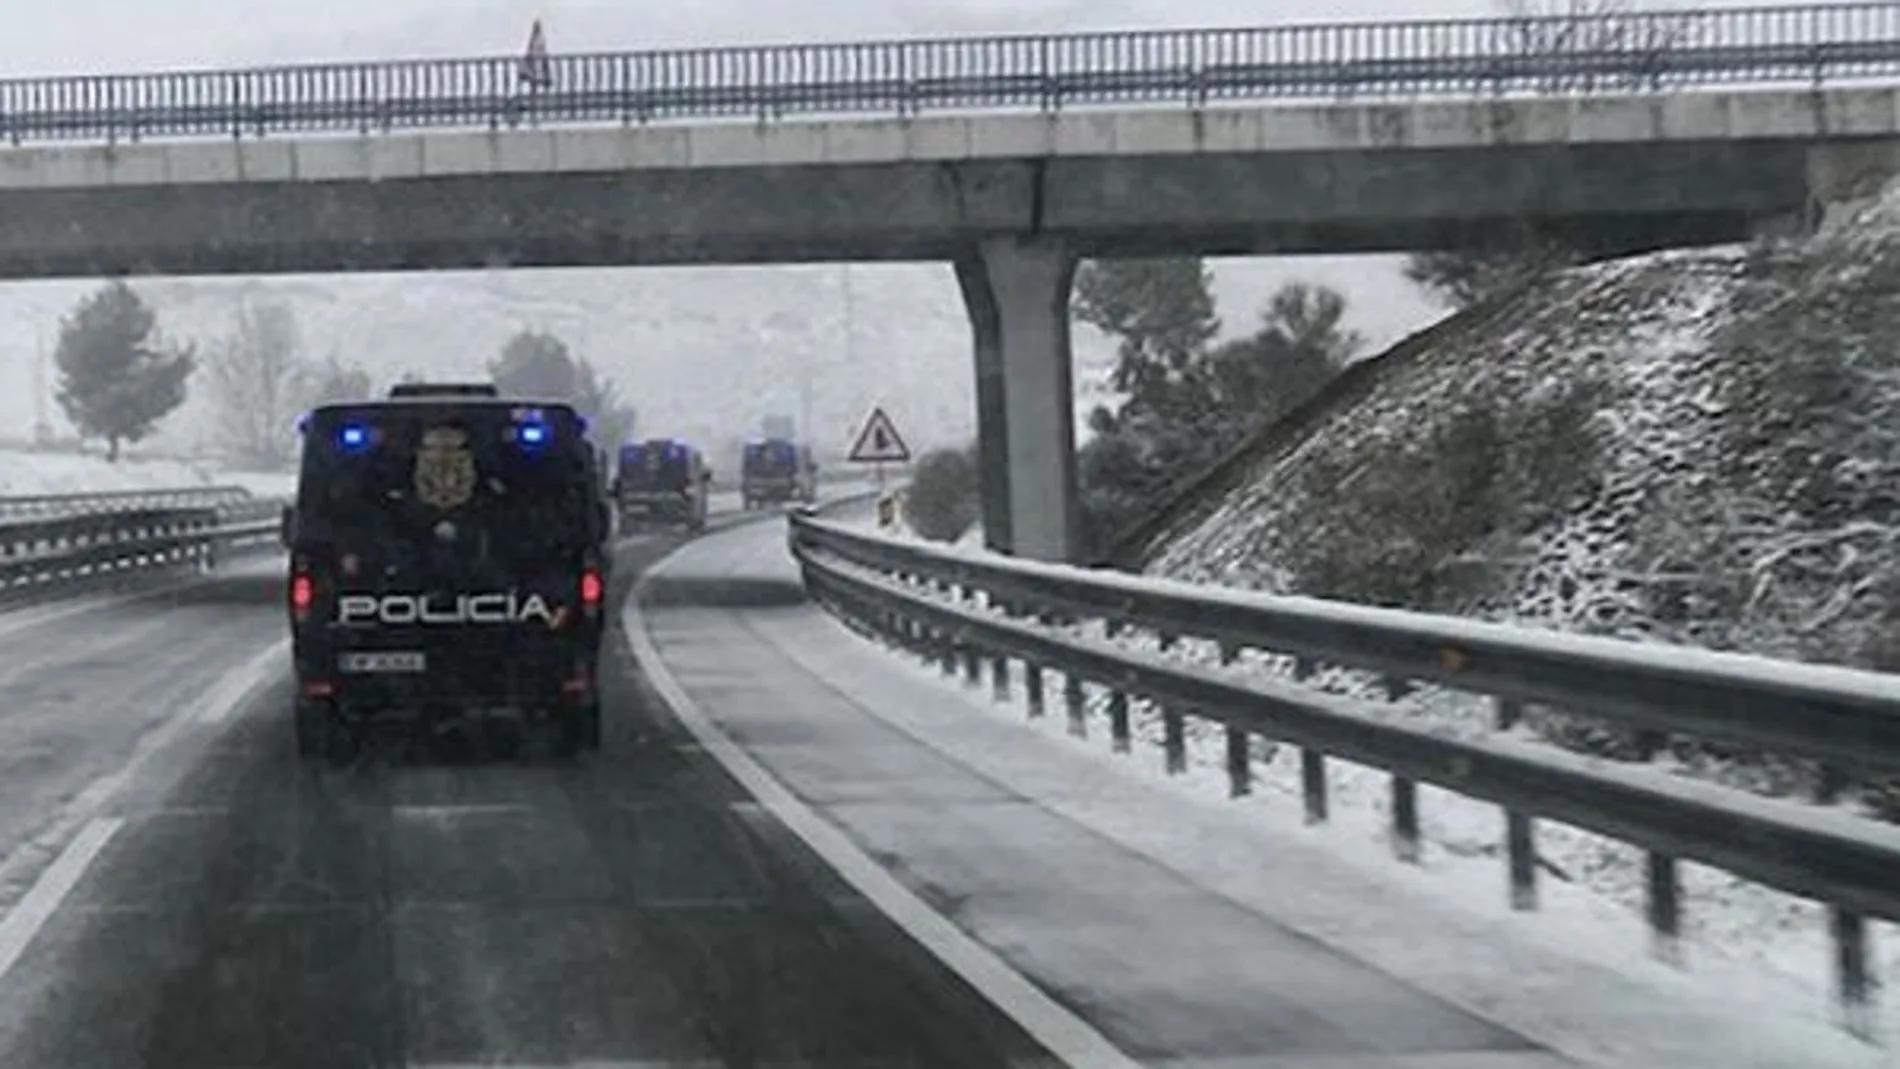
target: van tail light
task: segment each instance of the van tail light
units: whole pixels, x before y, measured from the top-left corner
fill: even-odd
[[[579,598],[584,612],[591,618],[598,616],[604,599],[604,582],[600,573],[597,569],[589,567],[582,571],[579,582]]]
[[[315,601],[315,584],[313,579],[307,572],[299,571],[292,574],[288,594],[290,607],[295,618],[300,623],[308,618]]]

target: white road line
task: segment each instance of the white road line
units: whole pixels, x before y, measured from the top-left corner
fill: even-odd
[[[520,815],[532,813],[534,807],[523,804],[498,803],[469,803],[465,804],[418,804],[398,805],[391,807],[392,815],[423,820],[447,821],[459,818],[467,818]]]
[[[0,981],[4,978],[79,881],[89,866],[124,823],[118,818],[102,818],[90,821],[42,874],[10,913],[0,923]]]
[[[149,759],[184,732],[194,721],[189,715],[173,716],[135,741],[131,756],[119,769],[96,778],[64,805],[55,821],[39,834],[0,861],[0,884],[4,884],[7,876],[30,862],[30,858],[37,853],[42,857],[111,800],[113,796],[129,782]]]
[[[204,724],[217,724],[228,718],[243,707],[250,696],[277,677],[290,645],[290,639],[286,635],[220,678],[207,695],[198,718]]]
[[[231,715],[261,682],[256,674],[268,668],[273,654],[281,657],[283,643],[265,650],[212,686],[212,702],[201,708],[197,716],[175,715],[138,738],[126,763],[116,770],[94,779],[61,808],[57,817],[43,831],[0,860],[0,886],[6,885],[8,878],[30,864],[35,856],[43,857],[103,807],[137,774],[146,762],[197,722],[215,722]],[[250,679],[244,686],[226,683],[234,677]]]
[[[622,619],[629,646],[650,682],[700,743],[763,806],[811,848],[854,889],[1064,1063],[1077,1069],[1139,1069],[1140,1065],[1072,1011],[1061,1005],[991,951],[937,912],[855,845],[844,833],[818,815],[726,735],[701,710],[664,663],[647,629],[638,604],[652,573],[643,575],[626,601]]]

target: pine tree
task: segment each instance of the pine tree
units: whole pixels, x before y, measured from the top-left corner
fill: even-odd
[[[1075,317],[1120,340],[1119,359],[1112,379],[1115,389],[1139,394],[1146,386],[1182,375],[1220,328],[1211,291],[1211,274],[1202,258],[1104,260],[1086,261],[1077,271],[1073,304]]]
[[[1214,345],[1218,327],[1206,269],[1197,259],[1093,263],[1078,273],[1077,317],[1121,338],[1116,384],[1128,397],[1117,412],[1099,408],[1089,417],[1094,436],[1078,458],[1087,536],[1095,552],[1105,552],[1126,529],[1254,431],[1312,397],[1351,357],[1361,340],[1344,326],[1345,299],[1328,288],[1292,283],[1273,294],[1253,335]]]
[[[1520,284],[1529,283],[1578,261],[1578,255],[1557,245],[1525,238],[1506,245],[1478,248],[1430,251],[1409,255],[1404,268],[1405,277],[1448,308],[1463,309]]]
[[[148,436],[160,420],[182,404],[196,360],[188,347],[167,347],[155,338],[156,315],[125,282],[115,280],[85,299],[62,323],[55,359],[58,370],[57,402],[81,434],[106,440],[109,460],[117,461],[123,442],[138,442]]]

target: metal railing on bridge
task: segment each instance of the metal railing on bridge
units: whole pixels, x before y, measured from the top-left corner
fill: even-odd
[[[1059,109],[1063,106],[1171,102],[1196,107],[1239,100],[1624,92],[1749,83],[1807,83],[1900,76],[1900,5],[1881,2],[1583,15],[903,40],[555,55],[546,58],[543,88],[525,88],[517,57],[409,60],[135,74],[37,77],[0,80],[0,134],[16,144],[34,139],[101,140],[439,127],[497,127],[529,123],[631,123],[665,119],[919,112],[962,109]]]
[[[0,498],[0,600],[87,592],[130,578],[169,572],[210,570],[225,554],[273,548],[279,544],[282,502],[233,487],[204,487],[183,489]]]
[[[1866,919],[1900,920],[1900,828],[1848,813],[1672,776],[1658,768],[1600,761],[1506,734],[1533,703],[1633,728],[1651,754],[1676,735],[1816,762],[1825,800],[1854,774],[1873,778],[1900,775],[1900,677],[1546,632],[1309,599],[1270,596],[928,547],[852,529],[805,512],[791,516],[789,539],[811,596],[859,628],[937,661],[978,685],[987,659],[996,695],[1007,696],[1015,663],[1032,717],[1045,713],[1045,671],[1059,672],[1071,732],[1086,734],[1089,685],[1107,692],[1106,711],[1116,749],[1130,748],[1132,698],[1159,708],[1168,771],[1185,771],[1191,718],[1221,726],[1231,793],[1251,792],[1254,737],[1299,747],[1304,804],[1310,823],[1328,818],[1328,756],[1390,773],[1392,838],[1401,858],[1420,858],[1420,782],[1499,805],[1505,812],[1504,845],[1511,903],[1522,910],[1536,905],[1535,819],[1548,819],[1625,842],[1647,851],[1648,920],[1666,954],[1678,953],[1682,906],[1678,864],[1695,861],[1828,906],[1841,998],[1849,1028],[1867,1035],[1871,989]],[[1421,683],[1490,697],[1499,734],[1455,739],[1382,716],[1368,703],[1299,684],[1321,665],[1361,670],[1383,678],[1393,698]],[[1163,652],[1186,640],[1209,643],[1209,663],[1202,667],[1077,632],[1083,621],[1154,638]],[[1247,649],[1293,659],[1293,681],[1272,683],[1232,667]]]

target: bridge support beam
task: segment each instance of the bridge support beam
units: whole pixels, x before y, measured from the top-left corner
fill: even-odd
[[[980,482],[983,521],[988,549],[1030,558],[1066,562],[1077,558],[1080,543],[1079,504],[1076,468],[1069,306],[1077,257],[1059,242],[1008,237],[986,238],[957,258],[955,268],[973,330],[979,428]]]

